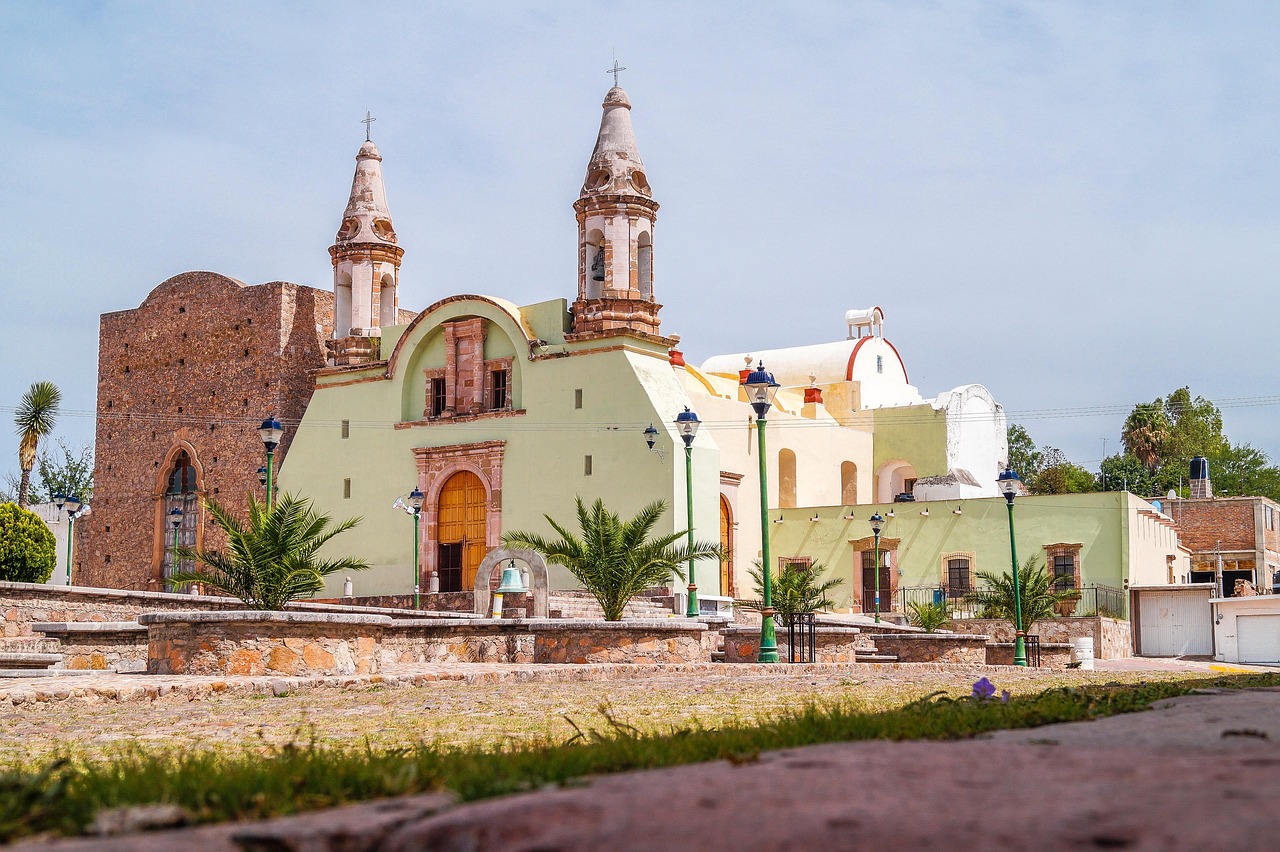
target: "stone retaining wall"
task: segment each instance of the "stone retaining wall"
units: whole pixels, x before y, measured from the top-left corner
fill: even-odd
[[[388,616],[239,611],[216,613],[185,612],[143,614],[138,620],[149,628],[148,674],[216,674],[252,676],[273,673],[291,676],[377,674],[380,664],[377,647],[390,620]]]
[[[1096,659],[1125,659],[1133,656],[1133,645],[1130,621],[1097,616],[1084,617],[1064,617],[1045,619],[1036,622],[1028,632],[1039,636],[1043,644],[1069,643],[1071,639],[1088,637],[1094,639],[1094,654]],[[1010,643],[1014,640],[1014,630],[1010,621],[1003,619],[954,619],[952,623],[957,631],[988,634],[995,642]]]
[[[857,627],[830,627],[818,626],[815,636],[815,654],[817,663],[856,663],[856,655],[859,648],[870,650],[870,645]],[[724,638],[725,663],[755,663],[758,655],[760,627],[746,627],[723,628],[720,633]],[[785,663],[789,658],[788,635],[786,628],[778,627],[776,631],[779,659]]]
[[[58,642],[58,650],[63,656],[63,663],[56,667],[72,670],[103,670],[112,669],[118,672],[146,672],[149,642],[147,629],[136,622],[52,623],[36,622],[32,626],[35,631]]]
[[[883,634],[866,634],[866,638],[875,644],[880,653],[895,656],[901,663],[918,663],[923,662],[957,664],[985,664],[987,659],[986,645],[989,641],[989,636],[969,634],[922,633],[912,634],[901,633]]]
[[[380,644],[380,660],[389,668],[425,663],[452,662],[541,663],[676,663],[709,661],[711,655],[702,638],[708,631],[703,623],[677,620],[635,620],[619,622],[542,619],[479,619],[464,623],[424,625],[395,621],[385,632]]]
[[[244,602],[227,597],[79,587],[53,586],[41,584],[0,582],[0,618],[4,637],[33,635],[32,625],[37,622],[115,622],[132,621],[147,613],[205,611],[244,611]],[[289,611],[310,612],[371,612],[369,608],[346,605],[329,605],[316,601],[297,601],[288,606]],[[455,615],[425,611],[408,613],[421,618],[456,617],[475,617],[468,612]],[[393,610],[379,613],[374,614],[407,615]]]
[[[1069,643],[1042,643],[1040,647],[1041,657],[1040,667],[1050,669],[1066,669],[1071,660],[1071,647]],[[1014,642],[1002,642],[1000,643],[988,643],[986,647],[986,661],[988,665],[1014,666]]]

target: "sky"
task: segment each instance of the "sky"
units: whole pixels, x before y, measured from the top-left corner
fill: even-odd
[[[0,4],[0,276],[9,319],[0,341],[0,420],[33,381],[53,380],[65,394],[57,435],[74,445],[93,441],[99,314],[136,307],[159,282],[186,270],[213,270],[252,284],[281,279],[331,289],[330,245],[339,224],[369,109],[403,257],[400,304],[416,311],[451,293],[494,294],[522,304],[575,295],[576,200],[616,58],[659,213],[655,237],[655,288],[665,333],[680,333],[686,359],[843,339],[845,310],[881,305],[887,332],[924,396],[980,382],[1036,440],[1091,468],[1115,448],[1128,410],[1184,385],[1221,405],[1228,436],[1280,458],[1273,335],[1280,252],[1280,6],[1271,3],[725,2],[252,3],[10,2]],[[0,427],[0,472],[17,470],[17,436]]]

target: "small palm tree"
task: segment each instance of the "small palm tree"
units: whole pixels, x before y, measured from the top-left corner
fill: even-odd
[[[24,509],[28,506],[31,472],[36,463],[39,440],[51,434],[55,426],[60,402],[60,391],[51,381],[34,382],[21,399],[15,413],[16,431],[20,437],[19,456],[21,475],[18,493],[18,505]]]
[[[911,602],[908,606],[909,613],[908,618],[910,624],[930,633],[934,632],[950,623],[950,613],[947,603],[940,601],[938,602]]]
[[[1027,559],[1019,570],[1019,590],[1021,598],[1023,630],[1028,632],[1036,622],[1054,616],[1060,606],[1077,601],[1081,593],[1075,589],[1057,589],[1045,566],[1037,562],[1037,557],[1033,556]],[[987,585],[968,594],[966,600],[980,608],[985,617],[1015,619],[1015,600],[1011,573],[996,574],[979,571],[976,576]]]
[[[843,583],[843,578],[835,577],[821,580],[826,567],[820,562],[808,563],[790,562],[773,579],[771,599],[775,613],[784,627],[789,627],[796,614],[813,612],[833,608],[834,602],[828,597],[828,593]],[[738,601],[737,604],[746,610],[763,611],[763,572],[758,559],[750,572],[758,599]]]
[[[227,536],[227,551],[201,550],[181,546],[173,549],[176,559],[194,560],[203,566],[204,570],[175,573],[170,579],[176,583],[200,583],[244,601],[249,608],[260,610],[282,610],[290,600],[312,596],[323,588],[323,577],[340,572],[365,570],[370,566],[362,560],[353,558],[318,559],[315,552],[333,537],[357,525],[361,518],[351,518],[331,527],[332,519],[312,509],[311,501],[286,494],[278,498],[273,506],[260,503],[251,495],[247,523],[216,502],[209,499],[205,504],[213,520]]]
[[[665,501],[657,501],[646,506],[634,517],[626,521],[604,507],[602,500],[597,499],[588,507],[576,496],[576,507],[580,536],[569,531],[549,516],[543,515],[560,538],[552,540],[531,532],[513,531],[502,535],[503,546],[530,549],[567,569],[599,603],[607,621],[619,621],[629,600],[646,588],[668,583],[672,575],[684,579],[681,565],[692,559],[719,559],[722,551],[717,543],[694,542],[692,550],[681,542],[688,534],[687,530],[651,538],[653,529],[666,509]]]

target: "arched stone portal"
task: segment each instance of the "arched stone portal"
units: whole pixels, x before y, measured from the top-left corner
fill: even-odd
[[[499,548],[490,551],[481,562],[475,576],[474,588],[475,612],[485,617],[489,614],[491,605],[490,581],[494,568],[503,562],[514,559],[525,563],[529,570],[529,583],[533,604],[532,618],[549,618],[548,586],[549,582],[548,573],[545,561],[538,553],[527,549],[507,548]]]

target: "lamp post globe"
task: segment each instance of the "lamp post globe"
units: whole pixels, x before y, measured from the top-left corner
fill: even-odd
[[[1006,499],[1008,512],[1014,604],[1015,645],[1014,652],[1014,664],[1020,666],[1028,666],[1025,645],[1025,632],[1023,628],[1019,565],[1016,550],[1016,541],[1014,521],[1014,502],[1021,484],[1018,474],[1007,465],[997,479],[998,487]]]
[[[284,431],[280,422],[271,415],[263,420],[257,431],[266,451],[266,478],[265,483],[267,504],[269,508],[274,502],[273,462],[274,453],[282,438]]]
[[[260,485],[265,489],[267,482],[267,468],[264,466],[260,466],[257,471],[258,480]]]
[[[176,506],[166,514],[173,528],[173,553],[170,574],[175,573],[179,570],[178,556],[176,551],[179,543],[179,531],[184,514],[182,509]]]
[[[687,406],[677,415],[674,422],[677,430],[685,446],[686,477],[687,536],[689,549],[691,553],[694,545],[694,519],[692,473],[692,446],[701,422],[695,413]],[[696,618],[699,613],[694,559],[690,557],[688,564],[688,575],[686,617]]]
[[[874,581],[874,619],[877,624],[881,621],[880,615],[881,611],[880,598],[880,583],[881,563],[879,542],[885,519],[876,511],[869,519],[874,538],[874,557],[873,561]]]
[[[779,662],[772,600],[771,558],[769,536],[767,468],[765,427],[767,414],[780,387],[773,375],[765,370],[762,362],[758,362],[756,370],[749,373],[743,384],[748,400],[757,416],[757,430],[760,496],[762,577],[763,597],[761,632],[757,662],[770,663]]]

